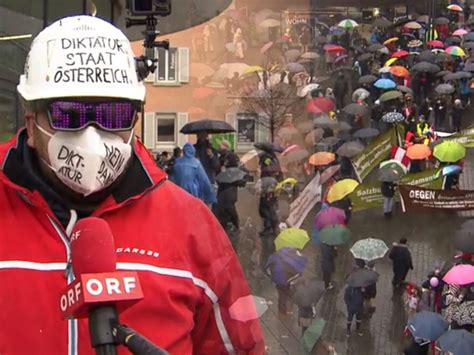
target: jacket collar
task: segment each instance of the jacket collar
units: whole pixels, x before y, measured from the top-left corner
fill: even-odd
[[[34,157],[30,162],[24,163],[28,156],[27,150],[32,150],[27,145],[27,129],[22,129],[9,141],[0,145],[0,182],[19,193],[25,200],[34,205],[51,208],[51,200],[57,200],[59,195],[45,182],[34,163]],[[110,193],[99,202],[94,210],[90,213],[96,215],[121,206],[131,201],[139,198],[165,181],[167,177],[165,173],[158,169],[147,150],[140,141],[136,140],[134,146],[132,160],[127,170],[118,182],[109,187]],[[71,204],[67,200],[62,200],[67,207],[71,208]]]

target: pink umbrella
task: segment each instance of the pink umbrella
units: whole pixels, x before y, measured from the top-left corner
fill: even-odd
[[[282,152],[282,156],[284,156],[288,155],[292,152],[300,150],[302,148],[298,145],[294,144],[289,146]]]
[[[443,279],[446,283],[454,285],[465,285],[469,284],[474,283],[474,266],[465,264],[457,265],[452,267],[446,274]]]
[[[331,225],[346,225],[346,216],[344,210],[337,208],[333,207],[329,207],[320,211],[316,216],[314,223],[316,227],[320,230],[325,227]]]
[[[274,42],[271,41],[267,43],[261,47],[260,52],[263,54],[267,51],[273,46]]]
[[[459,36],[461,37],[468,33],[468,31],[464,29],[460,28],[461,29],[458,29],[453,32],[453,36]]]

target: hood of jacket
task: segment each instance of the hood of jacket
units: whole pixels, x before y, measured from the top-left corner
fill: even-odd
[[[189,142],[185,144],[183,148],[184,156],[189,157],[187,158],[195,157],[196,151],[195,147],[190,143]]]

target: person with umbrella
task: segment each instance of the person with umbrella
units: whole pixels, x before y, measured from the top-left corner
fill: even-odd
[[[170,176],[170,180],[194,196],[202,200],[208,205],[216,202],[216,198],[213,186],[212,186],[200,161],[195,156],[196,152],[194,146],[189,142],[184,145],[183,149],[184,155],[176,160],[174,165],[172,175]]]
[[[216,150],[212,146],[209,140],[209,135],[207,131],[197,131],[197,141],[195,145],[194,145],[196,157],[198,158],[202,165],[206,173],[209,180],[212,185],[215,183],[215,176],[219,173],[220,169],[220,164],[218,154]]]
[[[407,246],[407,239],[403,237],[399,241],[399,243],[394,243],[389,253],[389,257],[392,261],[393,271],[393,275],[392,284],[395,290],[404,283],[409,270],[413,270],[413,266],[411,254]]]

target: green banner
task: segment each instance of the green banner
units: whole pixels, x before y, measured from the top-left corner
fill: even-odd
[[[363,151],[350,160],[352,160],[352,164],[360,182],[361,182],[369,175],[371,171],[379,165],[382,161],[387,159],[390,155],[391,148],[392,144],[397,144],[397,133],[395,128],[391,128],[390,130],[374,139]]]
[[[222,140],[227,140],[231,145],[231,149],[235,151],[236,146],[235,139],[235,134],[233,133],[223,133],[219,134],[212,134],[211,141],[212,147],[217,150],[219,149],[219,145]]]
[[[460,143],[466,147],[467,148],[474,148],[474,125],[472,125],[467,128],[463,130],[462,130],[458,133],[452,135],[445,138],[443,138],[443,140],[456,141]]]
[[[380,208],[383,204],[383,197],[381,193],[381,182],[377,181],[369,182],[359,185],[349,196],[353,204],[353,211],[359,211],[372,208]],[[398,182],[398,184],[405,185],[409,185],[433,189],[441,189],[443,184],[443,179],[439,173],[440,169],[433,169],[407,175]],[[399,195],[397,190],[396,192],[395,199],[399,201]]]

